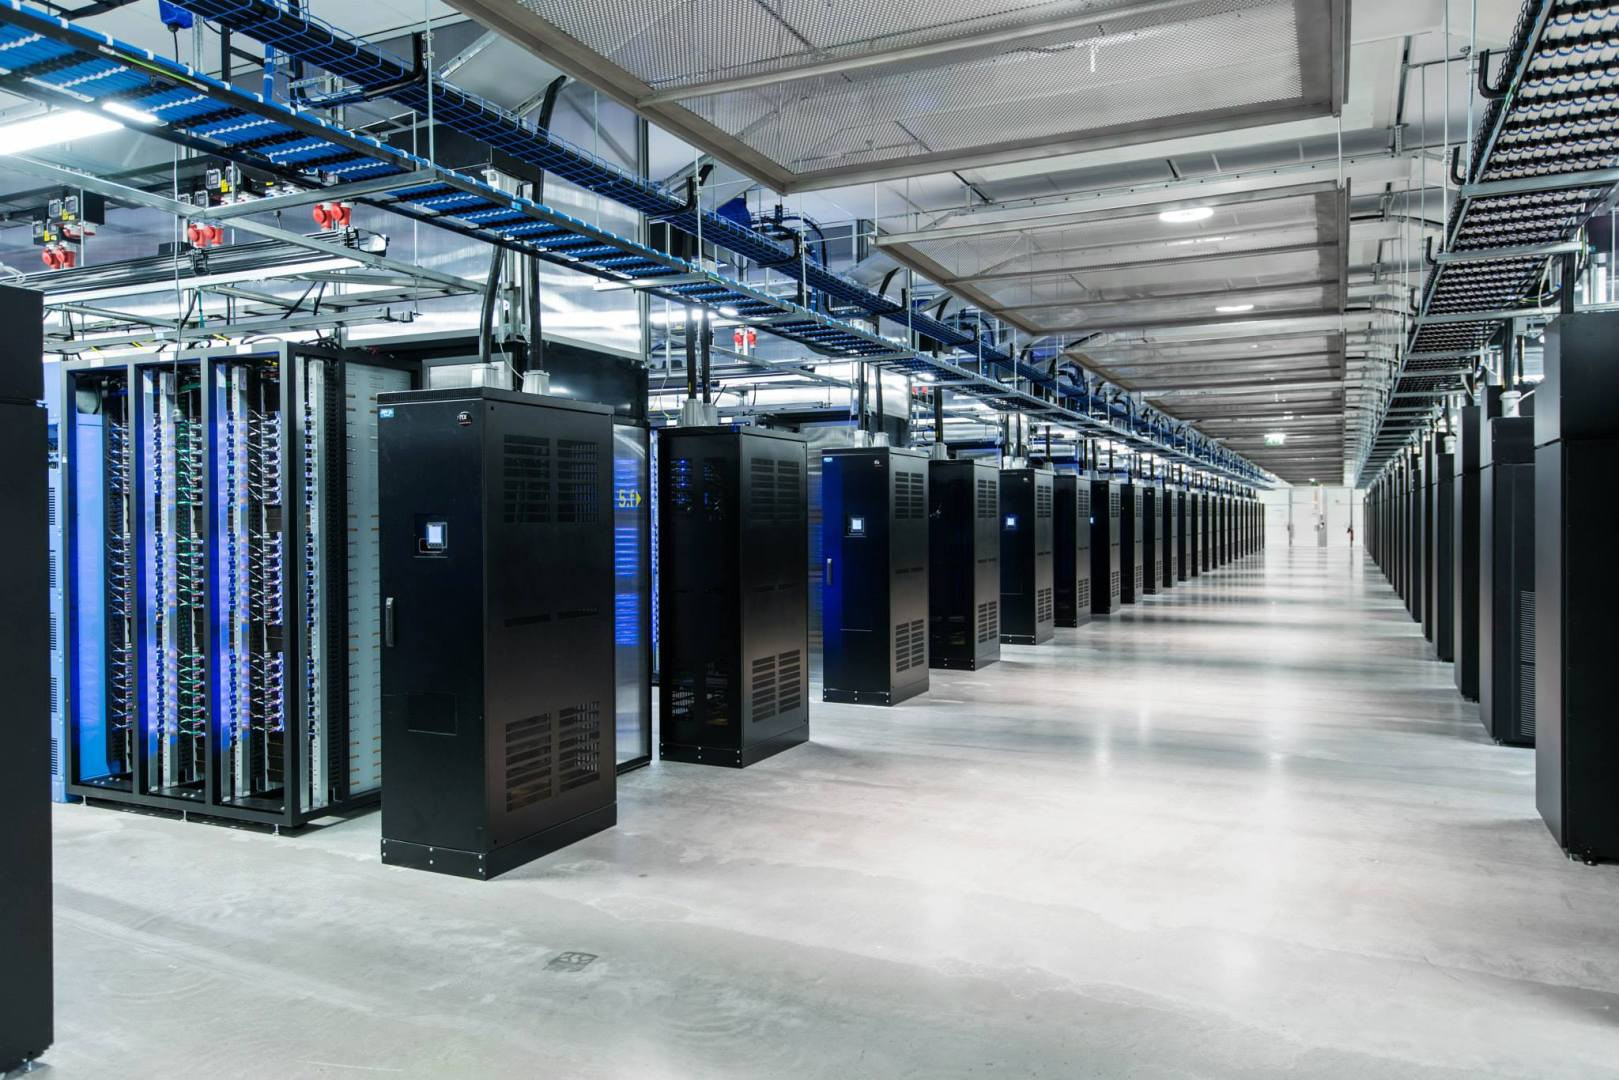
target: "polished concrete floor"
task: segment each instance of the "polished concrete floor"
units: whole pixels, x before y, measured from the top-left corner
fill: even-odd
[[[814,742],[742,773],[661,763],[622,779],[619,828],[489,884],[379,866],[377,815],[281,838],[76,806],[57,809],[59,1030],[49,1075],[68,1078],[595,1077],[1562,1077],[1619,1076],[1619,868],[1587,868],[1564,859],[1534,813],[1532,753],[1492,746],[1387,586],[1357,550],[1272,549],[1036,648],[1007,648],[1003,663],[977,673],[935,673],[931,694],[891,710],[817,705]]]

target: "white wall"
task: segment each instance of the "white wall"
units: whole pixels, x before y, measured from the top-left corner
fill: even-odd
[[[1296,546],[1315,546],[1319,543],[1318,524],[1323,527],[1328,547],[1347,547],[1350,541],[1347,530],[1352,520],[1355,528],[1355,543],[1358,547],[1364,540],[1364,516],[1363,493],[1347,487],[1332,487],[1311,485],[1261,492],[1260,496],[1267,509],[1266,516],[1267,546],[1284,548],[1288,543],[1287,525],[1291,521],[1294,528],[1292,543]]]

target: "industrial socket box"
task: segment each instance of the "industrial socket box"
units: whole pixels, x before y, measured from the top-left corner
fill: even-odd
[[[489,879],[616,823],[612,476],[613,432],[609,407],[484,387],[386,393],[379,396],[383,762],[388,787],[382,813],[383,862],[467,877]]]
[[[742,768],[808,740],[808,508],[806,443],[799,435],[762,428],[695,427],[662,429],[658,449],[659,503],[660,747],[664,759]]]
[[[929,637],[928,656],[931,667],[975,670],[1000,659],[1000,532],[999,471],[993,462],[983,459],[930,460],[927,490],[929,505]]]
[[[881,446],[837,448],[821,451],[822,523],[823,701],[891,706],[928,690],[928,458],[923,451]]]
[[[1055,626],[1054,591],[1054,474],[1046,469],[1020,468],[1002,470],[1000,477],[1001,555],[1001,642],[1030,645],[1050,641]]]

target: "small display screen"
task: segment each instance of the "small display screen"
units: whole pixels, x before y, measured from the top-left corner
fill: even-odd
[[[1008,531],[1016,531],[1018,527],[1018,515],[1006,515],[1004,518],[1004,528]]]
[[[866,535],[866,521],[864,516],[853,515],[848,518],[847,525],[847,535],[853,537],[861,537]]]
[[[445,519],[439,518],[419,517],[417,524],[417,552],[419,556],[435,556],[446,557],[448,548],[448,524]]]

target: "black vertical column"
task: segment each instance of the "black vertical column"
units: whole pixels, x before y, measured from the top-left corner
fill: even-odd
[[[0,511],[6,524],[0,534],[0,634],[0,828],[0,1074],[40,1055],[53,1039],[50,813],[47,468],[46,416],[38,402],[42,395],[42,299],[38,292],[0,286],[0,321],[7,329],[0,351]]]
[[[1614,476],[1619,475],[1619,312],[1564,315],[1547,327],[1543,379],[1534,399],[1534,495],[1535,537],[1533,686],[1536,735],[1537,807],[1551,831],[1568,853],[1589,861],[1619,859],[1619,680],[1613,654],[1613,618],[1619,607],[1619,578],[1613,567],[1614,544],[1619,535],[1619,502],[1613,495]]]

